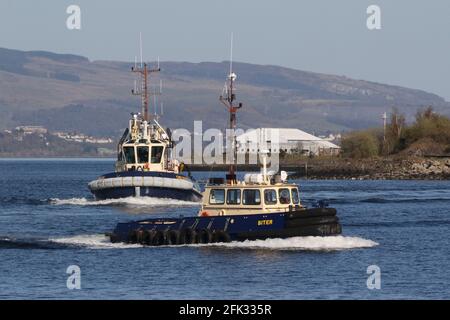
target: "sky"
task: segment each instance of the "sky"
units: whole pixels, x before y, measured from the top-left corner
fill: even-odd
[[[425,90],[439,95],[450,101],[450,0],[421,1],[415,0],[271,0],[183,0],[137,0],[117,1],[95,0],[42,0],[38,1],[10,0],[0,0],[0,47],[24,50],[44,50],[62,53],[80,54],[92,60],[110,60],[133,61],[135,56],[139,54],[139,32],[142,32],[144,60],[179,61],[199,62],[229,60],[230,50],[230,33],[234,33],[233,60],[242,62],[277,65],[303,70],[338,75]],[[79,5],[81,12],[81,30],[69,30],[66,25],[68,5]],[[366,10],[369,5],[378,5],[381,10],[381,30],[368,30],[366,23],[368,16]]]

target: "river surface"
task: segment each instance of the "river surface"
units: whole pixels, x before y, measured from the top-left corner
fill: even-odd
[[[300,185],[302,199],[306,205],[324,199],[337,209],[343,226],[343,235],[334,237],[303,237],[227,243],[229,244],[152,247],[109,243],[104,233],[112,230],[118,222],[161,216],[196,215],[199,204],[165,199],[139,198],[95,201],[87,188],[87,183],[100,175],[113,170],[113,160],[75,159],[12,160],[3,158],[0,162],[0,299],[417,299],[450,299],[450,181],[313,181],[295,180]],[[67,289],[67,268],[74,265],[80,268],[80,289]],[[216,174],[198,172],[193,175],[200,180]],[[380,284],[380,289],[369,289],[367,283],[370,276],[369,284]]]

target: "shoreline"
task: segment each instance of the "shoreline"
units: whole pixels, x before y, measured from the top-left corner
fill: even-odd
[[[430,158],[416,157],[397,158],[395,157],[364,159],[347,159],[335,157],[325,158],[299,159],[297,160],[289,159],[281,162],[279,169],[290,173],[290,177],[295,179],[318,180],[450,180],[450,157],[428,157]],[[0,162],[15,161],[101,161],[113,162],[116,158],[106,157],[91,157],[0,157]],[[216,165],[196,165],[192,164],[186,166],[188,171],[195,172],[226,172],[229,166],[224,164]],[[258,172],[261,166],[254,164],[238,165],[238,172],[248,171],[249,172]]]
[[[290,177],[296,179],[319,180],[450,180],[450,157],[432,158],[418,158],[414,157],[402,158],[388,157],[390,158],[354,159],[335,158],[315,159],[302,159],[295,161],[285,161],[280,164],[279,170],[283,170],[290,173]],[[227,165],[222,165],[208,166],[206,165],[188,165],[190,171],[227,171]],[[254,165],[238,165],[238,171],[259,171],[260,166]]]
[[[320,163],[308,167],[307,171],[297,171],[293,176],[297,178],[306,178],[310,180],[322,179],[333,180],[341,179],[342,180],[450,180],[450,158],[437,159],[417,158],[381,158],[379,159],[364,159],[356,160],[342,159],[328,163]]]
[[[115,161],[116,159],[117,158],[109,157],[92,157],[86,156],[88,157],[79,156],[81,157],[0,157],[0,161],[42,161],[46,160],[51,161]]]

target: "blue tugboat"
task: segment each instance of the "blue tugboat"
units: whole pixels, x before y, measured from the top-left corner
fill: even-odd
[[[132,114],[129,124],[118,144],[118,155],[114,172],[104,174],[87,185],[97,200],[131,197],[147,197],[170,198],[187,201],[200,201],[202,197],[199,187],[191,177],[181,174],[185,165],[173,158],[172,153],[173,145],[170,130],[165,130],[159,123],[155,116],[150,117],[148,110],[148,73],[159,72],[161,68],[148,69],[146,64],[140,67],[133,66],[132,71],[140,74],[142,86],[140,90],[135,89],[131,92],[141,96],[142,104],[142,113]]]
[[[341,233],[341,226],[334,208],[321,207],[315,208],[306,208],[300,203],[298,186],[281,180],[283,174],[272,176],[261,173],[260,176],[263,182],[256,183],[252,182],[225,181],[221,182],[217,178],[212,180],[205,190],[201,209],[197,217],[164,218],[148,219],[118,224],[114,230],[109,236],[112,242],[138,243],[151,246],[226,242],[273,238],[285,238],[297,236],[326,236],[337,235]]]
[[[236,181],[236,164],[231,164],[226,178],[211,178],[205,188],[202,204],[197,216],[191,217],[147,219],[123,223],[119,223],[110,235],[111,242],[138,243],[149,246],[228,242],[272,238],[285,238],[297,236],[329,236],[341,234],[341,227],[335,208],[328,208],[323,205],[315,208],[307,208],[300,203],[298,185],[287,182],[287,174],[283,170],[280,174],[268,173],[266,167],[266,157],[263,157],[263,164],[260,174],[246,174],[243,181]],[[230,129],[236,129],[236,114],[242,105],[234,106],[235,95],[233,91],[233,85],[236,75],[230,71],[228,88],[226,91],[227,97],[221,97],[221,101],[227,106],[230,114]],[[236,160],[236,144],[234,139],[234,151]]]

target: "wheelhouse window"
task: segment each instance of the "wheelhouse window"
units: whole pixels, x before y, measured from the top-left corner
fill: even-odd
[[[137,149],[137,155],[138,163],[148,163],[149,159],[149,147],[145,146],[138,146]]]
[[[133,146],[126,146],[128,147],[124,147],[123,150],[125,158],[126,163],[129,164],[135,164],[135,151]]]
[[[292,196],[292,200],[293,204],[299,204],[299,192],[297,188],[292,188],[294,189],[291,189]]]
[[[290,193],[289,189],[279,189],[279,200],[281,204],[289,204],[290,202]]]
[[[162,156],[164,147],[160,146],[153,146],[151,150],[151,163],[160,163],[161,161]]]
[[[212,204],[224,204],[225,196],[225,190],[223,189],[212,189],[210,192],[210,196],[209,203]]]
[[[243,192],[243,204],[246,205],[259,205],[261,202],[260,191],[256,189],[245,189]]]
[[[227,204],[240,204],[241,200],[241,190],[239,189],[230,189],[228,190],[227,191]]]
[[[264,193],[265,204],[270,205],[277,204],[277,195],[275,190],[273,189],[267,189],[269,190],[265,190]]]

